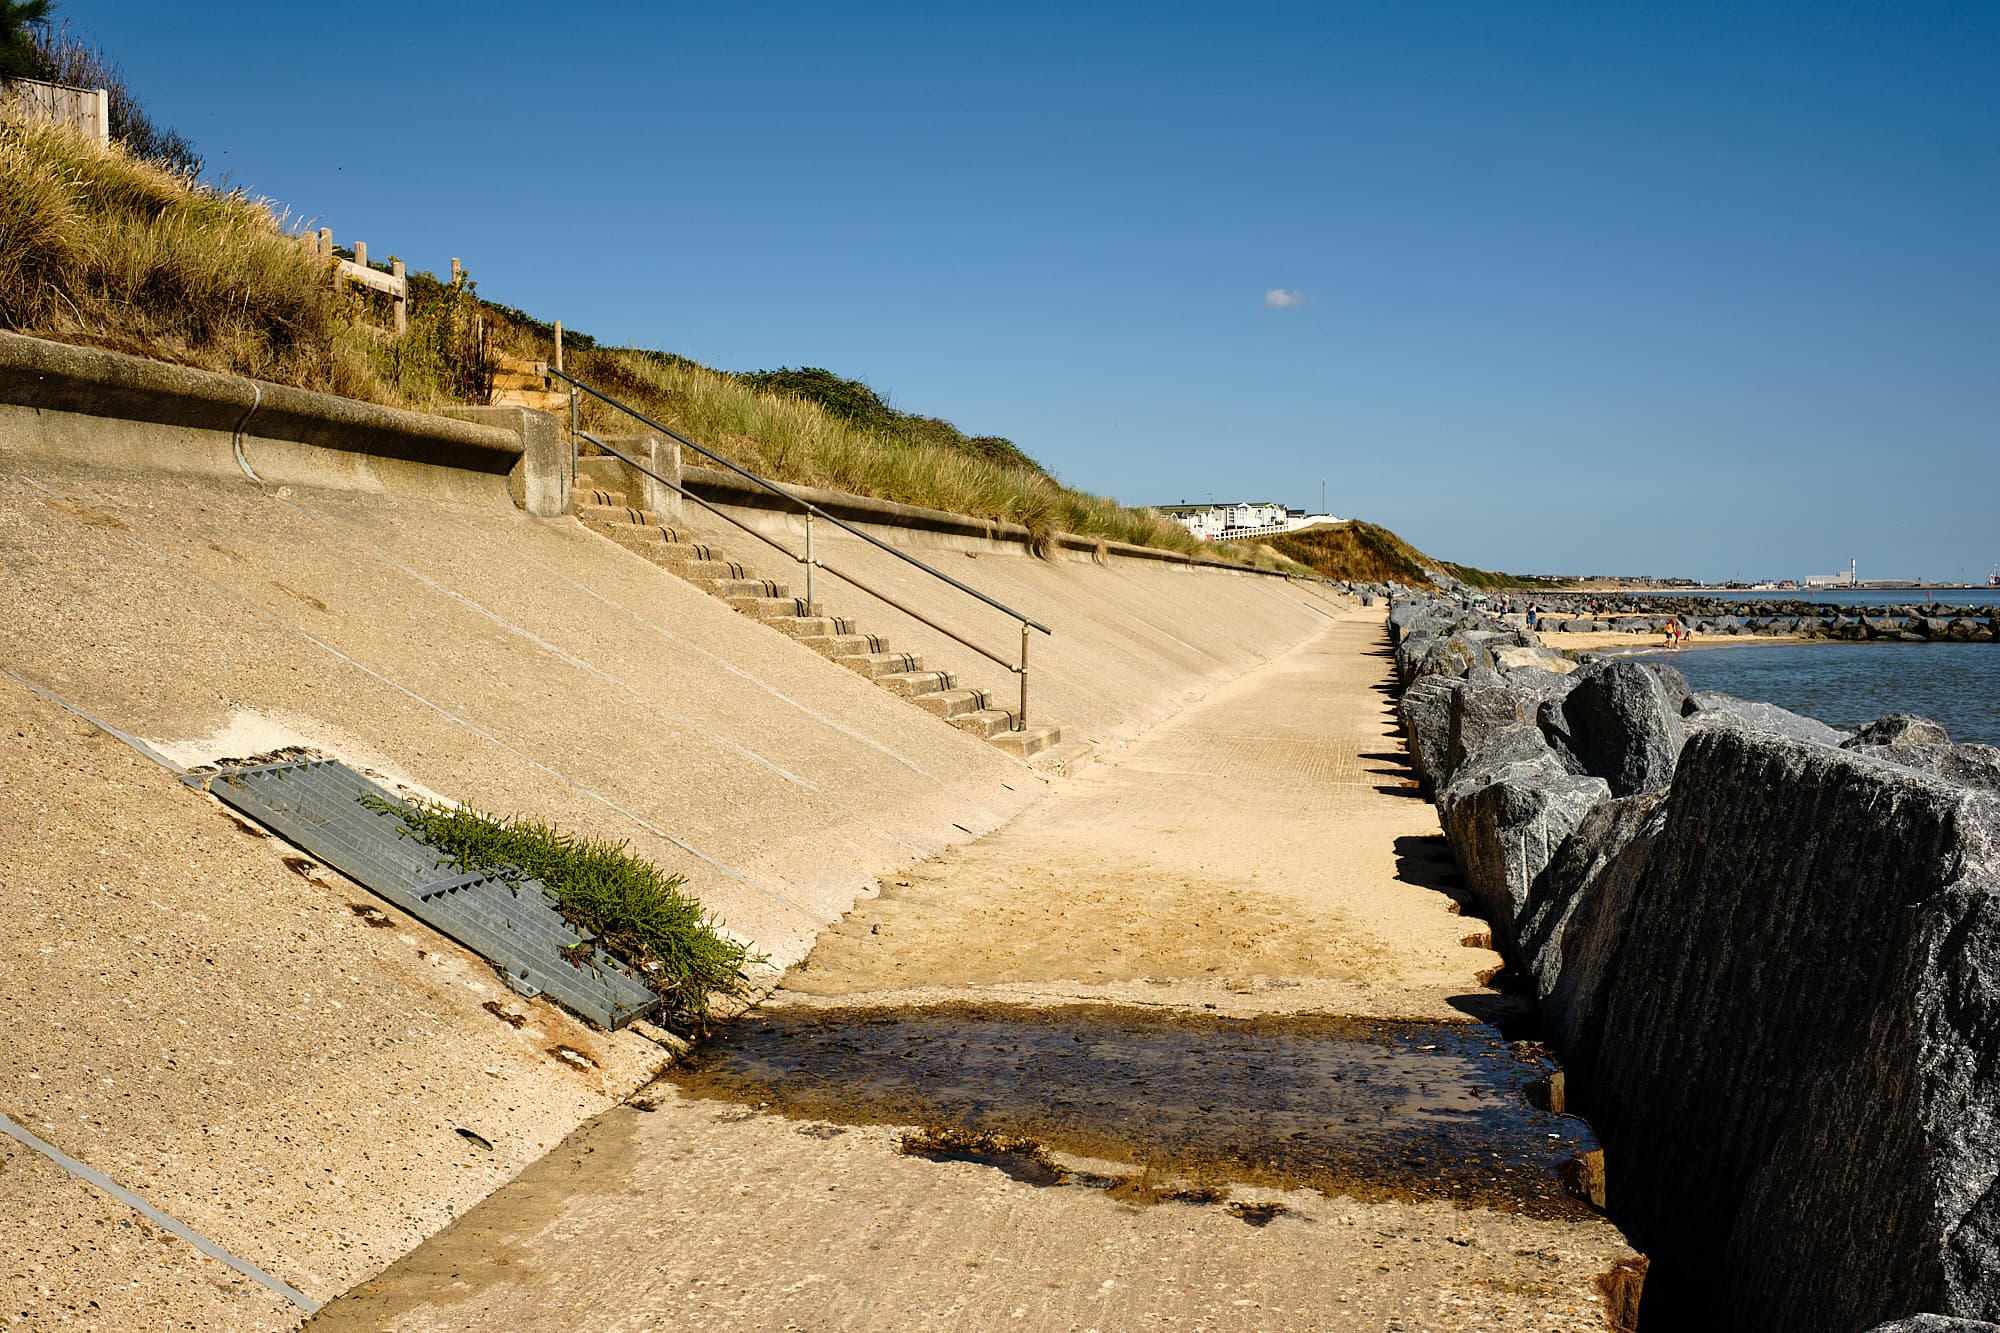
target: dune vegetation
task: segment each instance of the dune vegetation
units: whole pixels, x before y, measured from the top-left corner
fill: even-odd
[[[1358,520],[1352,520],[1256,539],[1256,543],[1274,555],[1303,565],[1322,578],[1359,582],[1396,582],[1421,588],[1435,585],[1434,573],[1446,574],[1476,589],[1506,589],[1548,586],[1544,580],[1489,571],[1436,559],[1421,552],[1388,529]]]
[[[336,292],[325,262],[292,228],[290,217],[266,201],[199,183],[186,167],[135,155],[115,143],[107,150],[58,128],[0,121],[0,328],[421,410],[483,401],[499,357],[548,358],[554,329],[527,314],[480,298],[474,285],[412,272],[407,333],[390,332],[386,296],[367,291]],[[947,421],[898,411],[861,383],[814,368],[734,374],[660,351],[599,346],[587,336],[566,330],[566,368],[660,421],[777,479],[1081,535],[1275,567],[1289,563],[1276,556],[1212,548],[1163,515],[1068,487],[1004,437],[967,435]],[[591,408],[589,424],[617,428],[603,408]]]

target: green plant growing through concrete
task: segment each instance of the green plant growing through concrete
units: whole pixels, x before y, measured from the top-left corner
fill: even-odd
[[[630,852],[627,845],[560,831],[547,823],[520,816],[500,817],[464,807],[419,799],[401,805],[380,803],[402,820],[410,834],[452,859],[464,871],[495,875],[514,884],[536,878],[548,889],[560,914],[610,952],[628,961],[663,1002],[662,1024],[678,1032],[697,1036],[707,1030],[715,997],[743,998],[749,990],[745,967],[762,959],[720,933],[697,900],[682,891],[685,880]]]

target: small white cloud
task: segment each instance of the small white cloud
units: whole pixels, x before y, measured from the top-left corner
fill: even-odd
[[[1268,290],[1264,295],[1263,302],[1266,308],[1279,310],[1300,307],[1310,302],[1310,298],[1305,292],[1278,288]]]

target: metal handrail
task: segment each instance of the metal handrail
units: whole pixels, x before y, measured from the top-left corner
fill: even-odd
[[[625,403],[552,366],[544,366],[545,374],[570,384],[572,478],[576,474],[575,441],[585,439],[616,458],[805,566],[808,608],[813,604],[813,569],[821,569],[1002,666],[1020,678],[1020,695],[1013,730],[1024,731],[1028,720],[1028,656],[1030,628],[1052,636],[1051,628],[883,541],[770,480],[752,472]],[[802,555],[736,519],[603,440],[580,430],[577,421],[576,392],[584,392],[794,505],[805,515],[806,552]],[[1019,664],[1012,663],[864,582],[814,557],[812,523],[816,516],[1012,618],[1021,625]]]
[[[675,430],[648,417],[626,404],[553,367],[546,367],[547,373],[625,413],[645,425],[664,434],[772,493],[829,522],[1011,617],[1024,625],[1051,636],[1053,630],[1037,621],[867,533],[766,478],[753,473]]]
[[[959,634],[854,577],[810,555],[801,555],[768,535],[726,513],[722,509],[656,472],[652,468],[592,434],[579,430],[577,436],[604,450],[611,456],[675,491],[680,495],[807,568],[807,605],[812,604],[811,570],[822,569],[998,664],[1012,673],[1020,673],[1023,668]]]

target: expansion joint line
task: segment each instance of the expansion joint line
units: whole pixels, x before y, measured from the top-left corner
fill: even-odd
[[[321,1305],[295,1288],[236,1255],[151,1204],[141,1196],[117,1184],[110,1177],[61,1151],[7,1116],[0,1113],[0,1132],[41,1154],[73,1176],[111,1196],[164,1229],[184,1239],[202,1253],[276,1293],[307,1314],[316,1312]]]
[[[111,737],[120,741],[142,756],[178,775],[185,775],[186,769],[160,753],[138,737],[119,728],[48,689],[0,665],[0,676],[5,676],[35,694],[75,715]]]

